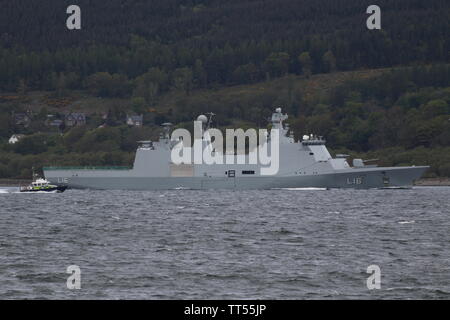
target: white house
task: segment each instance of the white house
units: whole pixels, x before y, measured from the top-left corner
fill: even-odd
[[[142,114],[140,115],[130,115],[132,116],[127,115],[126,117],[126,121],[127,125],[132,126],[141,127],[143,124],[143,116]]]
[[[8,144],[14,144],[16,143],[26,135],[20,134],[13,134],[10,138],[8,142],[10,143]]]

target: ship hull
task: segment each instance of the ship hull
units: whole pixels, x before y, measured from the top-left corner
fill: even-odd
[[[238,190],[257,189],[292,188],[348,188],[359,189],[382,188],[405,188],[412,187],[414,180],[418,179],[428,169],[427,165],[418,167],[382,167],[338,170],[323,174],[307,175],[277,176],[235,177],[147,177],[134,176],[133,170],[125,171],[119,171],[107,170],[96,172],[92,170],[44,170],[45,178],[53,183],[64,184],[73,189],[134,190],[158,190],[181,189],[233,189]]]

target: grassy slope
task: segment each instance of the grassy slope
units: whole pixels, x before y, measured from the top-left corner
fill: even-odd
[[[196,90],[191,93],[190,98],[203,97],[209,99],[213,99],[217,97],[244,97],[259,94],[267,88],[278,88],[281,90],[286,88],[290,81],[295,88],[302,88],[306,98],[311,97],[315,95],[324,93],[350,79],[365,79],[379,75],[388,69],[375,69],[373,70],[365,70],[313,75],[308,79],[302,76],[295,76],[291,75],[276,79],[255,84],[224,87],[214,90]],[[25,96],[20,96],[15,93],[6,93],[0,94],[0,103],[13,103],[32,110],[37,113],[45,107],[49,113],[54,112],[65,113],[71,111],[84,112],[88,114],[107,112],[112,106],[119,106],[126,111],[131,108],[131,103],[129,99],[106,98],[95,97],[85,92],[79,91],[68,91],[60,97],[56,97],[50,92],[32,91],[34,92],[27,92]],[[176,92],[172,91],[162,96],[155,107],[156,110],[163,112],[174,106],[178,100],[184,97],[184,93]]]

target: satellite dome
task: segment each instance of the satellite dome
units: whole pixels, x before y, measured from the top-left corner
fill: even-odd
[[[201,121],[202,123],[206,123],[208,120],[206,116],[204,115],[199,115],[197,119],[197,121]]]

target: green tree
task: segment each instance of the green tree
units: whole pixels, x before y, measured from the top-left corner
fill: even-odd
[[[144,113],[146,110],[146,100],[142,97],[133,97],[132,100],[132,107],[133,111],[139,114]]]
[[[94,94],[98,96],[105,97],[123,97],[129,94],[130,88],[130,83],[125,75],[117,74],[112,75],[107,72],[98,72],[88,77],[86,83],[87,88]]]
[[[328,72],[332,72],[336,71],[336,59],[333,53],[329,49],[323,56],[323,62],[326,67],[326,69]]]
[[[271,53],[266,59],[264,63],[264,65],[266,72],[268,72],[270,76],[275,77],[279,77],[285,75],[288,71],[289,67],[289,63],[290,57],[288,53],[284,52],[274,52],[276,53]]]
[[[194,67],[193,72],[194,83],[199,87],[203,87],[206,86],[207,82],[207,75],[205,70],[201,59],[196,59]]]
[[[252,63],[242,65],[236,68],[233,73],[233,80],[237,83],[239,84],[252,83],[259,79],[260,78],[259,71],[256,65]]]
[[[65,77],[64,73],[59,73],[59,74],[55,80],[56,81],[54,86],[55,86],[56,95],[59,97],[63,96],[65,92],[67,85],[66,77]]]
[[[11,133],[11,120],[10,116],[6,113],[0,113],[0,137],[9,138],[9,137]]]
[[[428,119],[433,118],[437,116],[449,114],[449,107],[446,101],[442,99],[435,99],[437,100],[432,100],[427,103],[424,107],[423,110],[426,118]]]
[[[27,87],[26,83],[24,79],[20,79],[19,82],[17,89],[17,93],[21,96],[23,96],[25,95],[27,91]]]
[[[311,76],[312,72],[312,61],[309,52],[304,52],[300,54],[298,58],[300,65],[301,65],[303,74],[308,78]]]
[[[25,155],[26,154],[38,154],[47,151],[47,146],[46,135],[42,134],[34,134],[29,136],[23,137],[18,143],[14,144],[14,148],[15,152]]]
[[[191,90],[192,90],[192,86],[193,74],[191,68],[187,67],[183,67],[185,68],[179,68],[174,71],[173,76],[173,82],[175,89],[182,91],[189,95]]]

